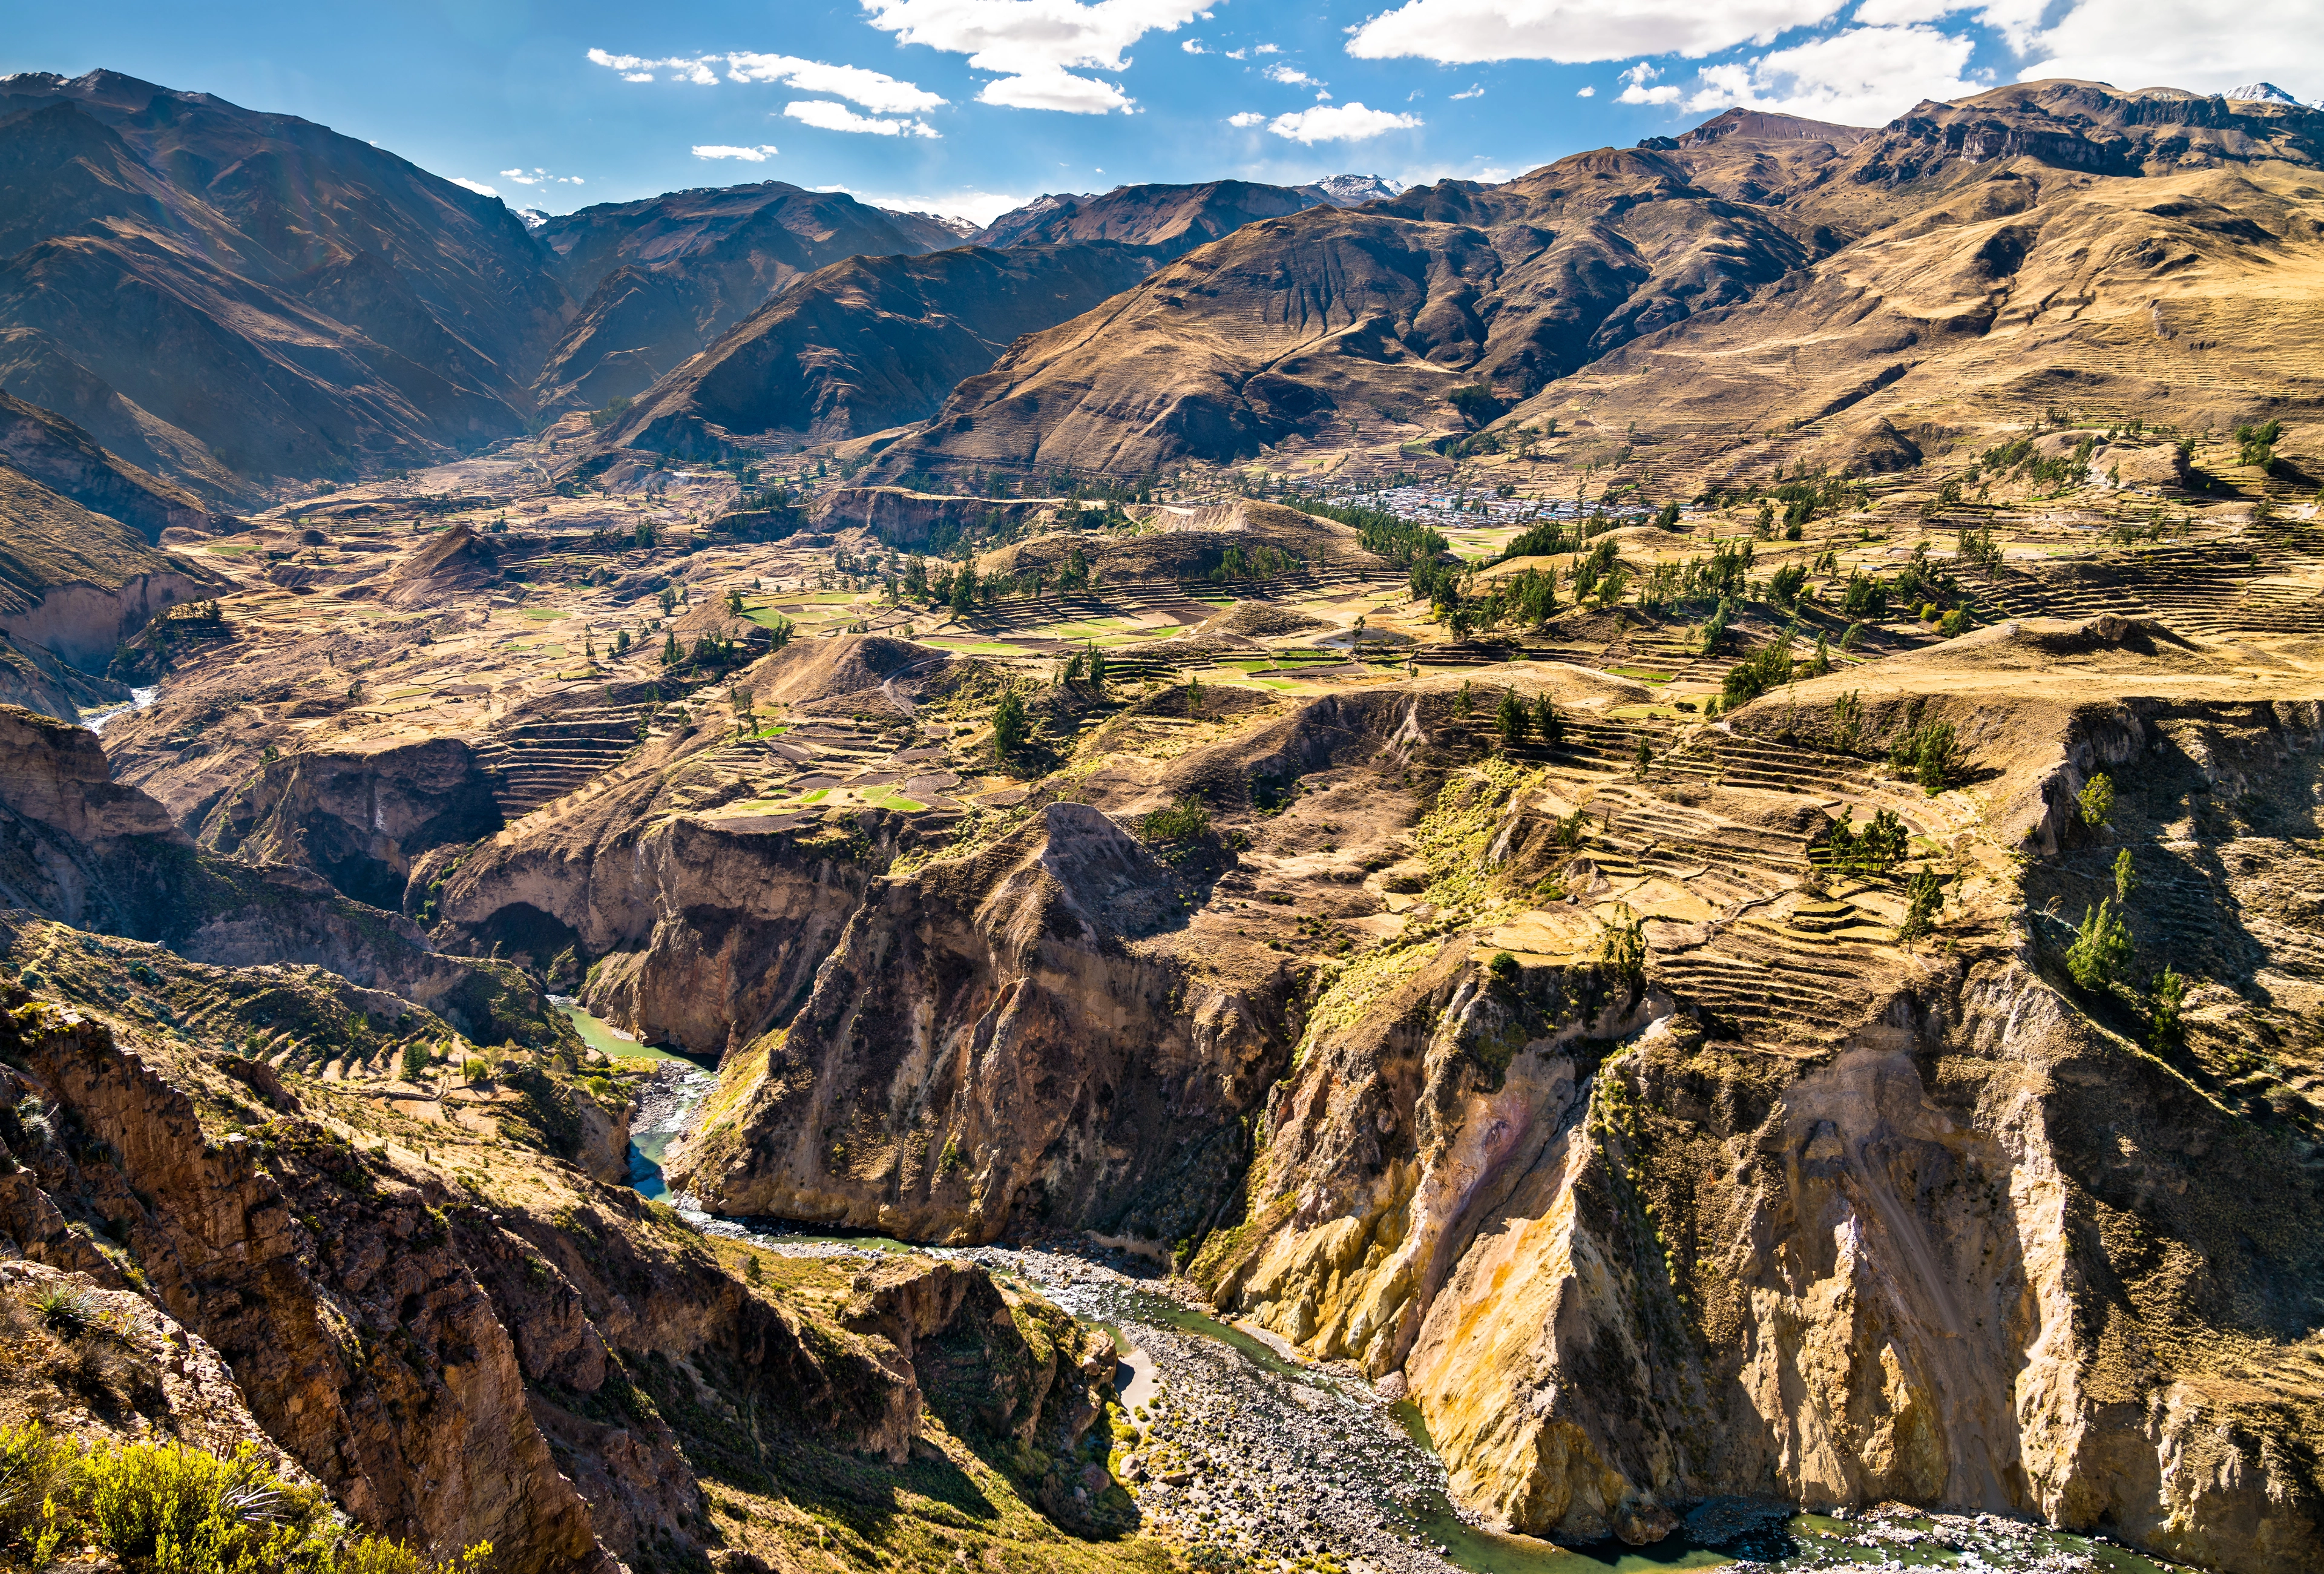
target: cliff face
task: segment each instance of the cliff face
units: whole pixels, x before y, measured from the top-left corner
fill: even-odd
[[[941,1415],[963,1436],[998,1435],[1038,1483],[1053,1457],[1073,1458],[1113,1373],[1111,1340],[963,1265],[909,1259],[798,1298],[767,1285],[747,1249],[712,1246],[624,1189],[591,1180],[539,1147],[538,1120],[573,1092],[552,1071],[503,1113],[493,1155],[478,1154],[486,1130],[341,1097],[328,1086],[156,1039],[128,1048],[105,1024],[31,1002],[16,989],[0,1039],[0,1153],[8,1159],[0,1226],[18,1282],[82,1273],[151,1344],[174,1346],[161,1386],[175,1432],[210,1449],[254,1437],[318,1481],[363,1524],[429,1546],[493,1542],[496,1566],[522,1570],[612,1569],[649,1558],[696,1561],[719,1542],[696,1463],[714,1459],[731,1490],[768,1492],[767,1449],[856,1457],[855,1477],[910,1458]]]
[[[707,1125],[669,1166],[672,1184],[725,1213],[770,1213],[959,1242],[991,1240],[1012,1222],[1077,1220],[1115,1232],[1176,1240],[1203,1228],[1229,1198],[1243,1153],[1238,1119],[1256,1106],[1281,1064],[1280,1003],[1197,979],[1164,949],[1139,943],[1178,920],[1183,896],[1169,869],[1105,816],[1080,804],[1055,803],[980,856],[874,884],[816,977],[813,994],[788,1026],[729,1060],[738,1112]]]
[[[2262,983],[2287,940],[2278,912],[2317,867],[2297,846],[2319,788],[2313,708],[2145,702],[2063,709],[2053,754],[2032,747],[1982,794],[2015,837],[2052,855],[2001,877],[1945,944],[1865,958],[1821,1045],[1747,1033],[1705,1006],[1687,957],[1726,928],[1648,919],[1636,975],[1540,955],[1497,973],[1471,940],[1421,949],[1386,979],[1352,973],[1317,1002],[1296,1070],[1269,1106],[1243,1225],[1212,1237],[1194,1273],[1219,1302],[1320,1356],[1349,1359],[1420,1405],[1460,1499],[1520,1530],[1650,1542],[1675,1527],[1674,1509],[1717,1493],[1766,1494],[1810,1505],[1899,1500],[2038,1515],[2215,1568],[2290,1572],[2324,1556],[2315,1455],[2324,1402],[2282,1359],[2311,1338],[2312,1315],[2283,1299],[2324,1254],[2307,986]],[[2112,856],[2151,829],[2130,909],[2137,951],[2215,981],[2191,993],[2186,1028],[2157,1032],[2129,987],[2076,986],[2061,962],[2074,911],[2112,884]],[[1517,886],[1536,877],[1545,809],[1518,792],[1490,823],[1488,858]],[[2107,834],[2046,814],[2104,768],[2125,785]],[[1764,982],[1778,1019],[1803,1010],[1797,964]],[[1994,724],[2021,740],[2043,730],[2020,715]]]
[[[392,744],[343,753],[300,753],[266,763],[204,819],[202,845],[259,862],[294,865],[315,870],[347,896],[389,910],[401,908],[414,857],[440,845],[467,842],[501,829],[502,818],[488,778],[466,742],[442,737],[414,744]]]

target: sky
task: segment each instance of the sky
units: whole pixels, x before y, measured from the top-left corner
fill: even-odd
[[[18,7],[0,40],[0,72],[111,69],[328,125],[510,203],[556,212],[681,189],[774,180],[982,221],[1041,192],[1102,191],[1124,183],[1240,178],[1291,184],[1347,171],[1416,183],[1449,176],[1499,181],[1572,152],[1681,131],[1735,104],[1872,126],[1926,98],[1953,98],[2033,77],[2065,76],[2213,92],[2268,79],[2305,103],[2324,99],[2324,0],[2282,0],[2264,7],[2194,0],[736,0],[611,5],[599,0],[377,0],[361,6],[259,0],[109,0],[101,5]]]

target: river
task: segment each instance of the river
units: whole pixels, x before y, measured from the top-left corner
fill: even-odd
[[[681,1218],[706,1233],[748,1236],[786,1253],[873,1257],[912,1250],[971,1260],[1111,1332],[1122,1356],[1119,1387],[1139,1436],[1124,1467],[1149,1528],[1220,1552],[1215,1566],[1261,1570],[1311,1552],[1332,1552],[1354,1574],[1629,1574],[1713,1568],[1755,1570],[1963,1569],[2068,1574],[2168,1574],[2174,1567],[2105,1542],[1995,1515],[1859,1514],[1844,1520],[1742,1499],[1717,1499],[1692,1511],[1681,1532],[1645,1550],[1609,1543],[1572,1549],[1536,1538],[1496,1533],[1464,1521],[1447,1498],[1445,1473],[1416,1406],[1388,1403],[1352,1370],[1296,1360],[1250,1330],[1224,1322],[1165,1291],[1154,1264],[1120,1250],[1079,1241],[1042,1247],[924,1248],[881,1237],[823,1236],[778,1223],[714,1218],[677,1199]],[[663,1060],[633,1126],[632,1181],[644,1196],[664,1198],[659,1159],[716,1079],[694,1062],[642,1046],[560,1000],[586,1040],[610,1054]]]

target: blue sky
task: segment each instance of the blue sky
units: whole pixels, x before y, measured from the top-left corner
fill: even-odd
[[[2066,75],[2214,91],[2267,78],[2308,102],[2324,97],[2324,0],[2282,0],[2264,13],[2205,0],[2006,0],[1961,7],[1939,0],[813,0],[809,3],[612,5],[595,0],[474,0],[364,5],[119,0],[101,5],[18,7],[0,43],[0,71],[113,69],[317,120],[522,205],[556,211],[688,187],[775,179],[981,218],[1040,192],[1231,176],[1290,182],[1352,171],[1412,182],[1449,175],[1500,180],[1570,152],[1674,131],[1738,102],[1855,124],[1878,124],[1924,97],[1952,97],[2030,75]]]

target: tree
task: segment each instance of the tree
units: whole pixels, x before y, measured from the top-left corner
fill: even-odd
[[[669,616],[674,613],[678,598],[676,590],[666,584],[659,592],[657,598],[662,616]]]
[[[677,665],[684,659],[682,650],[673,630],[666,633],[665,643],[659,656],[660,664],[666,667]]]
[[[2109,985],[2132,958],[2134,947],[2126,925],[2113,910],[2111,899],[2103,896],[2095,909],[2087,909],[2084,923],[2066,954],[2067,967],[2076,984],[2086,989],[2098,989]]]
[[[1453,712],[1456,718],[1466,719],[1471,714],[1472,708],[1471,688],[1470,682],[1464,680],[1462,689],[1458,692],[1453,702]]]
[[[2159,1051],[2176,1050],[2183,1045],[2182,1005],[2189,981],[2166,964],[2155,985],[2150,1024],[2150,1047]]]
[[[613,647],[616,656],[627,653],[632,639],[627,630],[620,630],[616,634]]]
[[[739,588],[730,588],[726,599],[726,607],[730,616],[738,617],[743,615],[745,608],[744,599]]]
[[[995,708],[992,719],[995,751],[998,756],[1006,760],[1019,752],[1028,741],[1029,731],[1026,710],[1022,699],[1014,689],[1004,692]]]
[[[1547,694],[1544,693],[1536,697],[1533,711],[1533,727],[1546,745],[1554,745],[1562,740],[1563,728],[1563,718]]]
[[[2138,884],[2133,855],[2126,846],[2119,851],[2114,866],[2115,900],[2117,910],[2126,911],[2130,895]]]
[[[1637,918],[1626,904],[1618,904],[1601,940],[1600,964],[1618,980],[1635,989],[1644,980],[1647,950],[1643,936],[1643,921]]]
[[[2093,829],[2110,824],[2110,817],[2115,800],[2115,791],[2110,777],[2101,771],[2092,777],[2077,796],[2080,818],[2085,825]]]
[[[1941,872],[1925,864],[1909,877],[1907,884],[1907,910],[1905,917],[1898,931],[1899,940],[1915,939],[1929,933],[1943,900],[1943,878]]]
[[[1530,727],[1530,718],[1527,708],[1513,691],[1504,690],[1496,711],[1495,725],[1505,749],[1523,743]]]
[[[1653,752],[1649,742],[1643,736],[1638,739],[1634,757],[1635,773],[1641,779],[1647,777],[1653,759]]]

